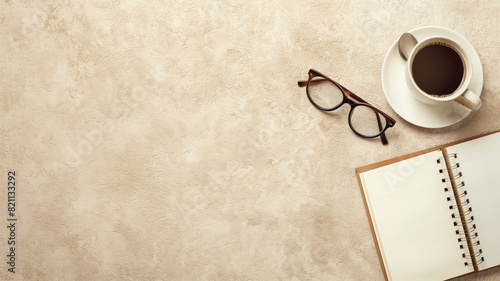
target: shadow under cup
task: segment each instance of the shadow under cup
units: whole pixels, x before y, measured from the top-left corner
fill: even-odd
[[[445,101],[452,100],[466,91],[471,79],[470,62],[462,49],[454,42],[446,38],[429,38],[417,44],[410,56],[408,69],[411,82],[419,91],[423,95],[428,99],[436,101]]]

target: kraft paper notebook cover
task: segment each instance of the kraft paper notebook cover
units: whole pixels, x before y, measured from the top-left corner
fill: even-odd
[[[444,280],[480,271],[500,265],[500,167],[498,163],[500,156],[500,131],[483,135],[358,168],[356,171],[375,242],[386,280]]]

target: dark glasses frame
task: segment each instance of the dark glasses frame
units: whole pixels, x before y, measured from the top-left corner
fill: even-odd
[[[374,138],[380,136],[383,144],[387,146],[388,142],[385,133],[387,129],[394,126],[396,122],[392,117],[370,104],[346,88],[325,75],[311,68],[308,73],[309,77],[307,81],[298,81],[298,87],[306,87],[307,96],[310,102],[318,109],[324,111],[332,111],[337,109],[347,103],[351,107],[348,118],[348,123],[352,131],[360,137],[369,138]],[[309,90],[309,85],[318,82],[324,82],[325,80],[329,81],[339,88],[343,95],[343,99],[341,103],[331,108],[326,108],[317,104],[311,96]],[[351,119],[353,111],[357,106],[365,106],[376,112],[377,121],[380,131],[378,134],[369,136],[362,134],[355,130],[351,122]],[[384,128],[383,126],[380,116],[383,116],[386,120],[386,124]]]

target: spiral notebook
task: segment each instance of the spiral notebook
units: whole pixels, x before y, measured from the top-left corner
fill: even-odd
[[[444,280],[481,271],[500,265],[500,164],[500,131],[444,145],[355,169],[357,175],[381,264],[386,280]]]

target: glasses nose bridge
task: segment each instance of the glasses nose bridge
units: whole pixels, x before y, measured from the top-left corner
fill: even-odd
[[[356,103],[350,100],[346,97],[342,103],[341,103],[336,107],[332,110],[339,110],[341,108],[345,105],[349,105],[348,111],[348,115],[349,117],[352,113],[352,112],[356,105]]]
[[[346,95],[345,101],[344,104],[346,103],[350,105],[351,111],[357,104],[357,102],[356,102],[351,99]]]

